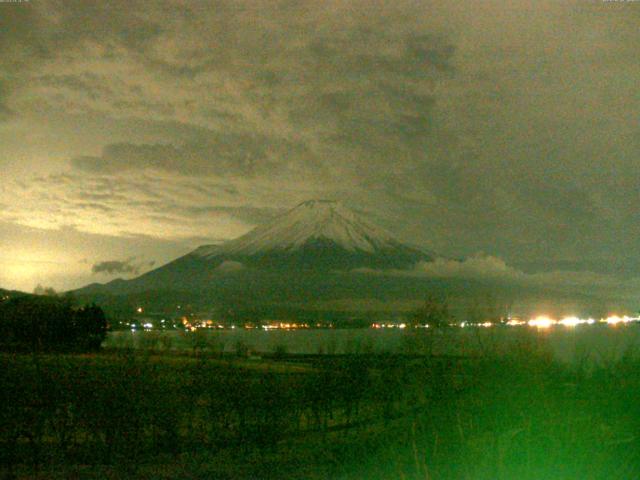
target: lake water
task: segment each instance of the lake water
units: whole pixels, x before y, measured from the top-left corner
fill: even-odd
[[[176,331],[154,332],[138,332],[122,331],[110,332],[105,343],[106,347],[120,347],[180,349],[189,349],[197,345],[213,350],[231,352],[244,348],[257,353],[281,351],[304,354],[329,353],[388,352],[430,351],[436,354],[473,355],[488,351],[503,351],[512,348],[535,348],[547,351],[560,361],[572,363],[587,360],[600,363],[614,361],[620,358],[627,352],[640,353],[640,324],[635,323],[625,325],[611,326],[598,324],[578,326],[574,328],[558,326],[542,331],[529,327],[454,328],[428,333],[424,330],[376,329],[319,329],[281,330],[243,329],[189,332]]]

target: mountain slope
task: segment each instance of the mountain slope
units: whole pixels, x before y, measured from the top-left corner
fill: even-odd
[[[10,299],[16,297],[27,296],[31,294],[28,294],[20,291],[12,290],[8,290],[0,288],[0,301],[2,301]]]

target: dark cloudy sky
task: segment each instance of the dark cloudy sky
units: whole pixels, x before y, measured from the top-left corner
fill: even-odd
[[[408,241],[454,257],[485,252],[521,272],[586,272],[627,281],[640,265],[640,2],[485,0],[464,1],[346,0],[121,1],[33,0],[0,4],[0,286],[30,290],[38,283],[64,289],[121,276],[129,277],[185,253],[199,244],[233,238],[306,198],[337,198]]]

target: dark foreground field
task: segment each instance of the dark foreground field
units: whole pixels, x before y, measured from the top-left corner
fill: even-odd
[[[548,355],[528,343],[511,352],[470,359],[411,357],[363,354],[340,357],[315,357],[311,362],[288,362],[285,354],[277,360],[222,359],[211,356],[125,351],[86,355],[0,355],[0,478],[85,479],[155,478],[164,479],[506,479],[640,479],[640,359],[628,357],[614,365],[564,367],[554,363]]]

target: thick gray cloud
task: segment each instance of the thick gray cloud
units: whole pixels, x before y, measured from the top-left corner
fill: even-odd
[[[136,261],[136,257],[132,257],[125,260],[114,260],[102,261],[94,264],[91,269],[92,273],[97,274],[101,273],[112,274],[122,274],[137,275],[144,269],[152,268],[155,264],[155,261],[144,262]]]
[[[440,258],[432,262],[420,262],[410,269],[402,270],[385,270],[357,269],[357,273],[391,276],[405,276],[417,278],[452,279],[461,279],[470,280],[482,284],[497,284],[526,291],[533,288],[546,290],[568,296],[589,296],[605,301],[617,302],[625,308],[633,308],[640,284],[640,276],[636,275],[623,278],[613,274],[571,270],[557,270],[538,272],[526,272],[506,263],[503,259],[489,255],[477,254],[460,260]]]
[[[162,242],[217,241],[230,238],[309,197],[338,198],[394,231],[402,239],[456,257],[484,251],[525,272],[565,269],[631,276],[640,263],[637,168],[640,145],[637,86],[640,79],[639,2],[527,1],[452,2],[399,0],[303,1],[101,2],[45,0],[0,6],[0,164],[7,179],[0,188],[0,222],[54,231],[72,224],[77,232],[123,238],[144,237]],[[127,258],[127,254],[105,250],[101,258]]]
[[[177,147],[170,144],[146,144],[140,145],[124,143],[106,145],[100,157],[87,156],[77,157],[71,160],[73,167],[89,173],[115,173],[127,170],[159,170],[192,176],[212,174],[225,175],[231,174],[249,176],[273,174],[281,172],[286,165],[286,161],[294,155],[304,153],[305,147],[284,141],[278,143],[267,138],[248,134],[216,134],[211,131],[208,137],[199,142],[194,142]]]

